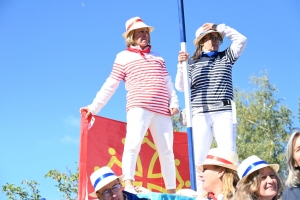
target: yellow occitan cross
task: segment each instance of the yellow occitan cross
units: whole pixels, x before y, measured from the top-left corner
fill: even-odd
[[[156,162],[159,161],[158,156],[158,152],[156,151],[155,144],[149,140],[147,136],[148,136],[149,133],[147,131],[141,145],[145,144],[149,145],[154,151],[154,153],[149,164],[148,172],[147,174],[147,178],[162,178],[162,174],[160,173],[153,173],[153,169],[155,165]],[[190,180],[184,181],[182,178],[177,168],[180,164],[180,160],[179,159],[175,159],[176,171],[176,179],[177,179],[179,183],[176,189],[177,190],[178,190],[184,187],[190,187]],[[122,168],[122,164],[120,160],[115,156],[116,154],[116,150],[112,148],[108,148],[108,152],[111,156],[110,160],[107,165],[107,166],[111,168],[115,165],[116,165],[120,168]],[[135,175],[139,177],[142,177],[143,173],[143,168],[140,156],[138,156],[137,161],[137,171],[135,171]],[[165,193],[166,192],[165,188],[161,187],[161,186],[150,183],[147,183],[147,189],[152,190],[160,191]],[[142,182],[138,181],[134,181],[134,185],[138,186],[142,186]],[[100,169],[99,168],[99,167],[95,165],[94,170]],[[125,139],[126,138],[122,138],[122,142],[124,145]]]

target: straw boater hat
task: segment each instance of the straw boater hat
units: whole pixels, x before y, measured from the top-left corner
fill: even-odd
[[[198,46],[198,44],[201,40],[202,38],[208,34],[213,33],[215,32],[219,34],[219,35],[222,39],[224,38],[224,34],[223,34],[220,32],[214,30],[210,30],[206,31],[201,27],[199,28],[198,28],[195,34],[195,38],[193,42],[195,46]]]
[[[240,179],[237,185],[238,186],[246,180],[249,175],[253,172],[263,168],[265,167],[269,167],[273,168],[277,173],[279,169],[279,165],[277,164],[269,164],[265,161],[254,155],[253,155],[244,160],[239,166],[238,169],[238,175]]]
[[[149,33],[153,31],[154,29],[154,27],[146,25],[142,20],[140,17],[134,17],[126,21],[125,28],[126,28],[126,32],[121,35],[125,38],[127,38],[128,33],[133,30],[141,28],[148,28],[149,32]]]
[[[90,177],[90,180],[94,188],[94,192],[90,193],[89,195],[93,197],[97,197],[96,192],[111,182],[117,179],[119,179],[121,183],[124,176],[125,175],[117,176],[115,174],[109,167],[105,166],[93,172]]]
[[[214,165],[223,167],[231,169],[236,171],[238,166],[238,155],[234,152],[229,150],[225,150],[220,148],[212,148],[214,149],[210,149],[206,158],[203,163],[203,164],[197,166],[197,169],[202,171],[203,169],[203,165]]]

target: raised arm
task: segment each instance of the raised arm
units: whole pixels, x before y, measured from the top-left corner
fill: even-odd
[[[225,25],[226,24],[220,24],[216,26],[216,30],[219,32],[221,32],[224,36],[228,38],[232,41],[231,48],[231,49],[233,52],[234,57],[237,58],[241,55],[247,43],[247,38],[243,35],[234,29],[230,27]]]

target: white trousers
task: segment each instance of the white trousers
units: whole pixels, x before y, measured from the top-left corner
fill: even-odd
[[[125,175],[124,180],[134,180],[134,176],[136,164],[137,157],[140,150],[141,144],[148,128],[150,129],[159,157],[161,168],[161,170],[165,184],[166,189],[176,189],[176,176],[174,156],[173,149],[173,130],[171,117],[166,115],[158,114],[142,108],[137,107],[130,109],[127,113],[127,130],[122,161],[122,170]]]
[[[193,116],[192,121],[193,138],[194,152],[194,159],[196,167],[203,163],[211,146],[213,138],[214,137],[216,141],[218,148],[228,149],[236,152],[236,137],[235,124],[233,124],[233,116],[231,111],[218,111],[220,112],[203,113],[199,113]],[[199,173],[196,169],[196,174],[197,190],[199,193],[203,193],[202,187],[202,183],[200,180]]]

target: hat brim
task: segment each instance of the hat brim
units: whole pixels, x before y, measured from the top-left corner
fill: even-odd
[[[126,39],[128,34],[130,33],[128,32],[132,32],[130,31],[135,30],[141,28],[148,28],[149,29],[149,33],[151,33],[154,29],[154,27],[150,26],[139,26],[141,27],[137,27],[133,29],[127,31],[122,34],[122,36]]]
[[[259,166],[256,168],[253,169],[255,170],[250,171],[246,176],[239,180],[237,184],[237,188],[243,183],[244,183],[248,176],[255,171],[259,170],[266,167],[270,167],[273,168],[277,173],[279,169],[279,165],[277,164],[269,164],[267,165],[263,165]]]
[[[195,38],[193,42],[195,46],[198,46],[198,44],[201,40],[201,39],[207,35],[207,34],[214,33],[218,33],[221,38],[223,39],[224,37],[222,33],[217,31],[211,30],[210,30],[205,33],[201,35],[196,38]]]
[[[106,185],[117,179],[121,180],[119,181],[122,182],[125,175],[121,175],[121,176],[116,177],[112,179],[105,184]],[[95,191],[91,193],[90,192],[89,196],[97,198],[96,192],[98,191]],[[97,190],[99,190],[103,187],[101,187]]]
[[[236,171],[237,171],[238,165],[226,164],[211,163],[206,163],[202,164],[198,166],[197,165],[197,170],[203,171],[203,166],[206,165],[211,165],[218,166],[230,169]]]

